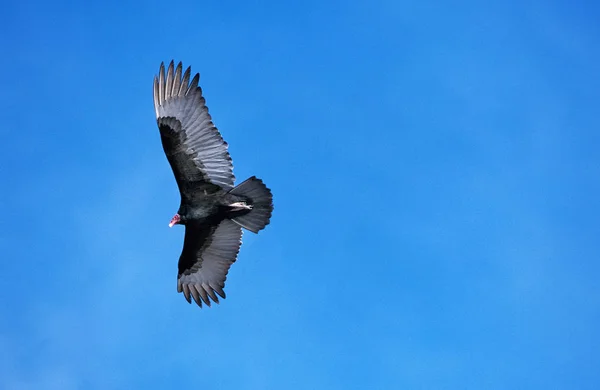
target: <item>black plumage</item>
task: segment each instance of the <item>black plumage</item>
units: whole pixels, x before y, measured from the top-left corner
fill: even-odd
[[[182,75],[182,63],[175,66],[172,60],[166,72],[163,62],[154,81],[154,104],[158,126],[164,151],[173,171],[181,196],[180,208],[169,225],[182,224],[186,227],[183,248],[179,261],[177,290],[182,293],[190,304],[192,299],[201,307],[203,303],[210,306],[211,300],[218,303],[218,295],[225,299],[224,287],[229,267],[236,261],[241,244],[242,227],[256,233],[269,224],[273,208],[271,192],[260,179],[253,176],[234,187],[233,165],[228,150],[228,146],[213,123],[200,88],[198,73],[190,81],[191,71],[189,66]]]

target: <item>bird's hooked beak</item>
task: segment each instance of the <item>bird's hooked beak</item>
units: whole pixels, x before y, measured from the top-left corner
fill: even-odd
[[[175,224],[179,223],[180,219],[180,215],[178,214],[176,214],[171,220],[169,224],[169,226],[170,228],[174,226]]]

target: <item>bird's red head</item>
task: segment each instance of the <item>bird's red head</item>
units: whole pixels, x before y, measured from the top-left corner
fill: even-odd
[[[179,223],[180,221],[180,215],[178,214],[176,214],[171,220],[169,224],[169,227],[173,227],[174,225]]]

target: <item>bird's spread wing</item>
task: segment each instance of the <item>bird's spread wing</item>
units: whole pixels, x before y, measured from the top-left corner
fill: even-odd
[[[186,225],[184,244],[183,250],[179,262],[179,271],[177,287],[179,292],[183,292],[187,301],[191,303],[191,296],[200,307],[204,303],[210,306],[211,302],[209,298],[218,303],[216,293],[225,299],[225,294],[223,290],[227,274],[231,265],[235,262],[241,245],[242,230],[239,225],[228,219],[224,219],[217,225],[206,225],[190,224]]]
[[[191,195],[200,188],[219,186],[227,190],[232,188],[235,180],[231,158],[228,152],[228,146],[213,123],[200,88],[198,85],[199,73],[190,81],[191,68],[189,66],[183,75],[181,62],[175,68],[172,60],[165,74],[164,62],[161,65],[159,74],[154,80],[154,105],[163,147],[176,178],[182,196]]]

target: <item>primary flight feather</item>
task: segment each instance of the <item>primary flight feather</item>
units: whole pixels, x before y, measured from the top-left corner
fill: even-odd
[[[181,197],[180,207],[168,226],[178,224],[185,225],[184,243],[178,266],[177,290],[191,303],[192,298],[201,307],[203,303],[210,306],[211,300],[218,303],[218,296],[225,298],[224,286],[229,268],[236,261],[241,244],[242,227],[256,234],[269,224],[273,208],[271,192],[261,180],[253,176],[234,187],[233,165],[228,150],[228,146],[213,123],[200,88],[198,72],[190,81],[191,67],[182,73],[181,61],[176,68],[172,60],[166,72],[162,62],[159,73],[154,79],[154,106],[163,148],[174,174]]]

